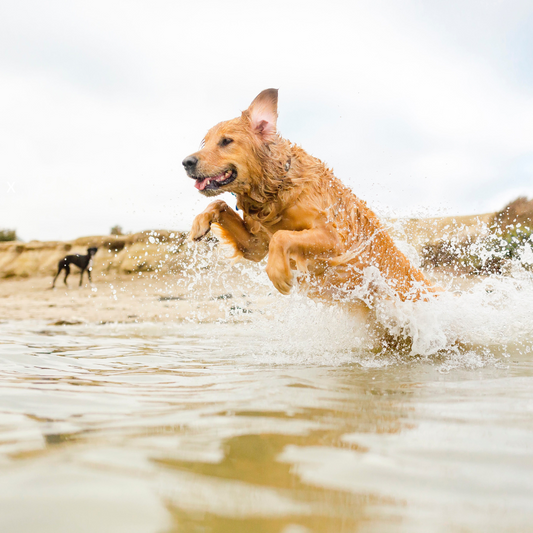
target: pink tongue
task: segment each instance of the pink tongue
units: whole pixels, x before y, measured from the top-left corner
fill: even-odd
[[[204,189],[208,183],[209,179],[210,178],[206,178],[203,180],[197,180],[194,185],[198,190],[204,190]]]
[[[216,176],[208,177],[202,180],[197,180],[195,183],[195,187],[199,190],[204,190],[210,181],[224,181],[225,175],[223,173]]]

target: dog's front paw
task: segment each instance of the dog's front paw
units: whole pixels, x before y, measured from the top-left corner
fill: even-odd
[[[188,237],[190,241],[198,241],[204,237],[210,230],[211,224],[213,220],[212,214],[204,212],[195,217],[192,226],[191,230]]]
[[[191,230],[189,234],[189,241],[197,241],[204,237],[210,230],[212,223],[217,221],[222,211],[228,208],[227,207],[226,203],[220,200],[213,202],[203,212],[196,216],[193,222]]]
[[[284,295],[289,295],[292,288],[293,283],[292,280],[292,276],[289,278],[285,278],[276,280],[272,280],[274,285],[279,292]]]
[[[289,294],[293,285],[293,278],[292,273],[290,269],[282,268],[278,268],[268,265],[266,271],[269,278],[275,287],[281,294],[285,295]]]

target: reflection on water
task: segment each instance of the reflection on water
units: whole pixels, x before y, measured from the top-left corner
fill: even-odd
[[[19,532],[251,532],[286,533],[325,532],[532,531],[533,512],[533,365],[528,351],[470,349],[429,358],[395,357],[366,350],[339,318],[309,314],[307,326],[301,323],[282,339],[260,319],[252,322],[54,326],[28,321],[0,323],[0,531]],[[324,331],[313,341],[313,331],[320,323]],[[352,335],[353,345],[349,350],[343,335]]]

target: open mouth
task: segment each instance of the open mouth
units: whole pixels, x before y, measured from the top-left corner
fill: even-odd
[[[199,191],[210,190],[214,190],[222,187],[234,181],[237,176],[237,171],[229,169],[217,175],[204,177],[205,176],[192,176],[196,181],[194,185]]]

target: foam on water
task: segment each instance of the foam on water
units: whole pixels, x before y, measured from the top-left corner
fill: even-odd
[[[328,303],[316,302],[295,290],[289,297],[280,296],[273,288],[265,273],[264,265],[245,262],[229,267],[227,263],[215,257],[213,266],[213,248],[209,247],[201,254],[196,249],[191,257],[191,268],[186,282],[190,290],[195,290],[202,284],[208,284],[208,291],[223,289],[233,293],[243,293],[249,303],[256,301],[254,311],[243,317],[236,305],[223,323],[243,322],[231,350],[236,355],[251,357],[261,364],[317,364],[334,365],[355,363],[370,367],[404,363],[422,358],[433,359],[443,371],[459,366],[476,368],[488,364],[501,364],[508,357],[528,357],[533,351],[533,274],[516,263],[510,268],[508,274],[473,277],[462,281],[462,289],[457,288],[459,279],[451,277],[444,293],[427,301],[401,301],[393,297],[370,299],[369,287],[381,283],[382,293],[386,296],[389,289],[375,270],[367,269],[362,289],[346,296],[346,301],[365,300],[372,309],[372,321],[366,321],[351,313],[343,301]],[[193,322],[205,321],[205,316],[201,312],[188,318]]]

